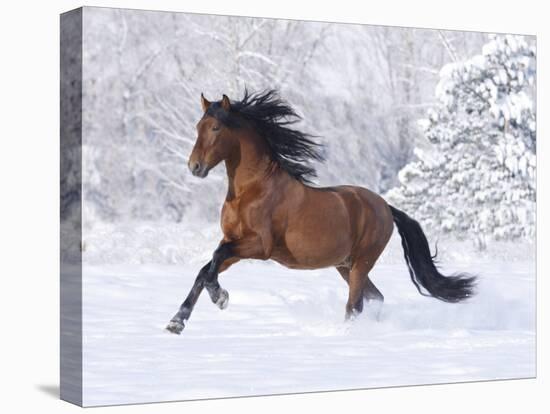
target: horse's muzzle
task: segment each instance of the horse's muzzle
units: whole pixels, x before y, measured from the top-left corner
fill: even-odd
[[[199,162],[195,162],[193,163],[189,163],[189,168],[193,175],[201,178],[205,178],[208,174],[209,170],[208,166]]]

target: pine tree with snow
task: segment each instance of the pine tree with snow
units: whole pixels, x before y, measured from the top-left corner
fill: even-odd
[[[423,225],[433,232],[450,232],[461,238],[474,238],[478,247],[483,248],[490,239],[509,240],[534,236],[535,229],[536,114],[533,102],[536,60],[535,48],[521,36],[490,36],[481,54],[463,62],[454,63],[444,66],[440,73],[440,81],[435,91],[439,105],[428,112],[428,119],[422,122],[427,140],[423,148],[415,148],[416,160],[401,170],[399,174],[401,185],[387,193],[388,199],[399,207],[412,212]]]

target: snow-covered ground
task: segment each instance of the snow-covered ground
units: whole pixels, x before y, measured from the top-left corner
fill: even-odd
[[[465,270],[479,274],[478,295],[467,303],[449,304],[419,295],[410,281],[404,261],[390,254],[375,267],[371,277],[386,297],[379,321],[374,318],[374,310],[369,308],[352,323],[344,323],[344,308],[347,296],[347,286],[335,270],[300,271],[290,270],[269,262],[241,262],[220,276],[221,285],[229,291],[230,305],[223,311],[214,306],[206,293],[201,296],[190,321],[180,337],[163,329],[187,293],[200,266],[199,262],[176,265],[142,264],[85,264],[84,269],[84,405],[98,405],[376,387],[529,377],[536,376],[535,351],[535,268],[533,260],[471,259],[446,263],[451,271]]]

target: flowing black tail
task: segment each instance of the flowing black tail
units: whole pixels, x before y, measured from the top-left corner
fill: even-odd
[[[455,274],[451,276],[445,276],[440,273],[435,265],[433,259],[436,258],[431,256],[428,242],[420,224],[402,211],[390,206],[392,214],[402,240],[402,244],[406,261],[412,281],[420,293],[425,296],[431,296],[446,302],[458,302],[466,299],[472,296],[474,292],[475,277],[468,274]],[[429,294],[424,294],[420,287],[424,287]]]

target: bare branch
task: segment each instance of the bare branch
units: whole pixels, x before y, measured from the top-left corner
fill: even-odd
[[[446,37],[442,30],[437,30],[438,35],[448,54],[452,61],[456,63],[460,60],[458,57],[456,52]]]

